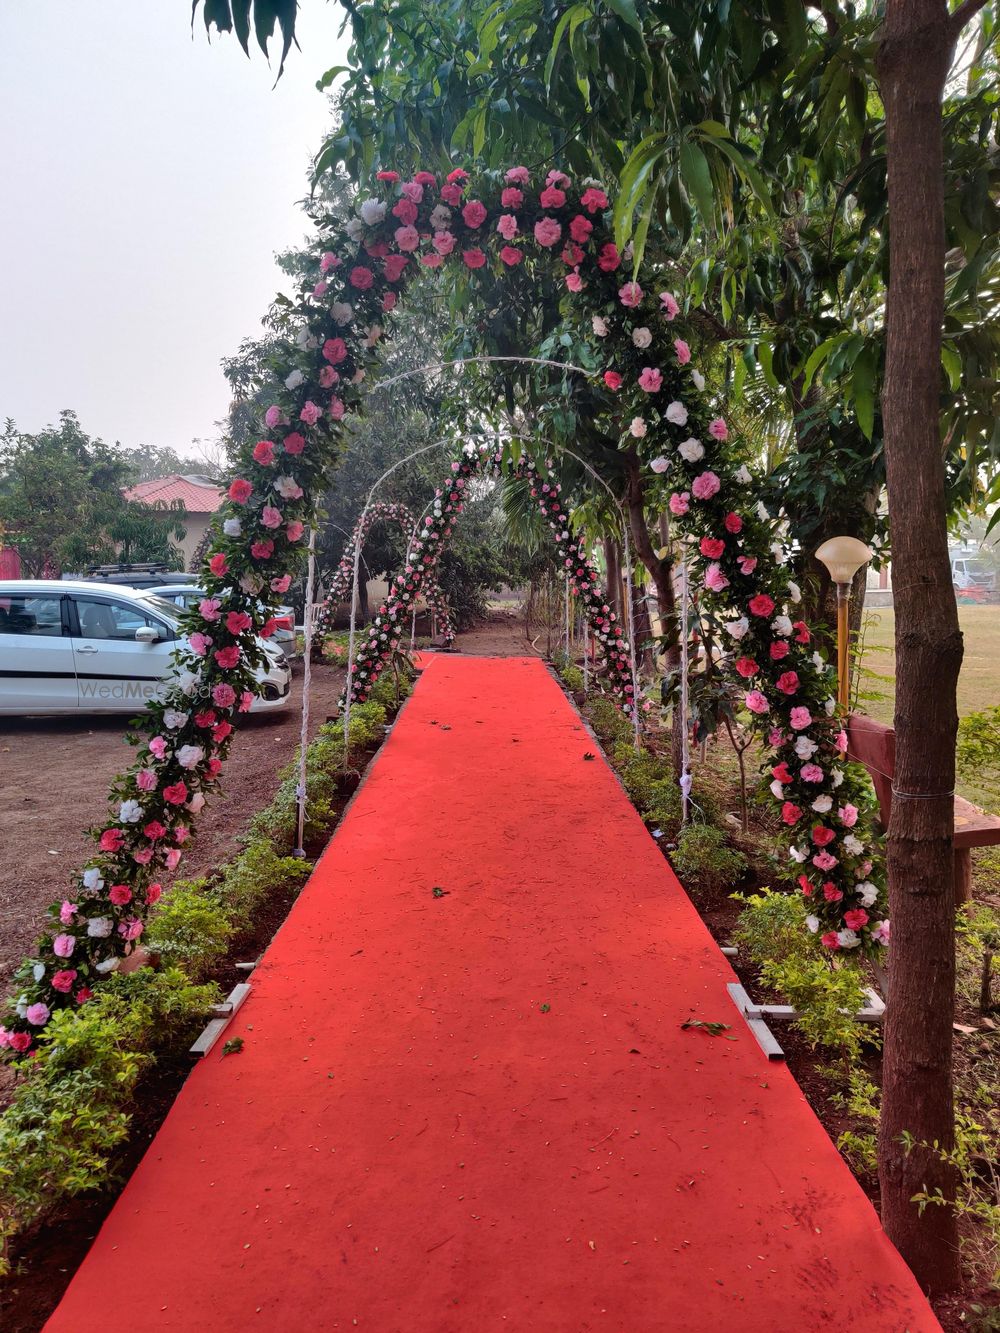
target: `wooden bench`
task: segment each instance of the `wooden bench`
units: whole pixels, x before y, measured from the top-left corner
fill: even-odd
[[[892,803],[892,782],[895,770],[895,733],[893,728],[860,714],[851,714],[848,723],[848,757],[864,765],[872,780],[879,803],[881,824],[888,829]],[[972,902],[971,848],[980,846],[1000,845],[1000,818],[989,815],[963,798],[954,796],[954,877],[956,904]]]

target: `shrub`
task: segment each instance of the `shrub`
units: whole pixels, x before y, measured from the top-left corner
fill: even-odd
[[[205,878],[190,881],[177,881],[162,898],[144,936],[144,944],[159,964],[169,966],[182,965],[191,978],[197,980],[203,978],[223,959],[235,929],[225,911],[220,891]]]
[[[586,707],[585,713],[598,738],[605,744],[628,740],[632,735],[632,726],[619,707],[609,698],[598,696],[591,698]]]
[[[676,873],[685,885],[712,892],[738,881],[745,872],[747,865],[745,855],[726,846],[725,835],[721,829],[706,824],[690,824],[682,827],[677,837],[677,848],[671,858]]]
[[[584,680],[582,670],[570,662],[560,669],[559,674],[570,693],[581,693],[584,688]]]
[[[267,839],[255,839],[224,869],[219,886],[219,895],[225,911],[233,922],[242,924],[249,922],[265,903],[276,898],[291,897],[297,894],[313,869],[309,862],[301,858],[279,855]]]

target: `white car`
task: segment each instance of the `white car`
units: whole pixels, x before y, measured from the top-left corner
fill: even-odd
[[[139,589],[82,581],[0,580],[0,715],[70,714],[80,712],[137,714],[151,699],[162,697],[164,682],[176,671],[171,657],[183,641],[174,605]],[[288,704],[291,672],[280,651],[262,639],[258,643],[266,662],[256,671],[259,694],[250,711],[280,709]]]
[[[200,587],[188,584],[151,585],[146,591],[156,595],[183,610],[187,610],[195,606],[208,595],[205,590]],[[294,656],[296,648],[296,636],[294,626],[294,612],[291,607],[283,606],[277,608],[273,616],[275,627],[272,642],[280,648],[285,658],[290,661]]]

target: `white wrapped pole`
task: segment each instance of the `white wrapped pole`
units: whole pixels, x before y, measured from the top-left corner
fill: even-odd
[[[304,833],[306,811],[306,789],[307,779],[306,756],[308,738],[313,629],[313,610],[315,575],[315,553],[316,527],[314,521],[310,529],[304,616],[304,668],[302,692],[299,765],[299,776],[296,788],[297,810],[297,844],[293,851],[293,856],[305,858]]]
[[[682,770],[680,780],[682,796],[682,825],[688,822],[689,807],[692,778],[690,772],[689,713],[689,627],[688,574],[686,558],[681,560],[680,571],[681,593],[681,674],[680,713],[682,756]]]
[[[628,621],[631,677],[633,690],[632,697],[632,716],[635,750],[641,749],[641,735],[639,711],[639,682],[636,640],[636,626],[634,612],[632,569],[628,530],[623,514],[623,551],[625,567],[626,598],[628,610]]]

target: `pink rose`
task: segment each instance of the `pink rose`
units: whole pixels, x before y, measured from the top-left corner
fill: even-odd
[[[675,493],[670,496],[668,503],[671,512],[676,516],[684,516],[689,510],[689,492]]]
[[[645,367],[640,374],[638,383],[643,390],[649,393],[654,393],[659,391],[662,386],[662,374],[658,369],[650,367]]]
[[[849,929],[857,931],[861,930],[869,921],[869,914],[862,908],[848,910],[844,915],[844,920],[845,924]]]
[[[479,247],[474,249],[463,251],[462,257],[465,264],[469,269],[477,269],[483,267],[486,262],[486,255]]]
[[[320,265],[321,272],[325,273],[339,266],[341,261],[336,255],[331,252],[324,252],[321,258]]]
[[[152,857],[152,849],[141,849],[133,852],[133,859],[136,864],[145,865],[151,861]]]
[[[63,958],[67,958],[71,956],[74,951],[77,940],[74,934],[62,933],[55,936],[53,943],[53,952],[56,957]]]
[[[563,207],[566,201],[566,196],[564,191],[554,186],[549,186],[539,195],[539,201],[542,207],[546,209],[555,209]]]
[[[742,530],[743,524],[742,518],[734,512],[729,512],[724,519],[724,526],[729,533],[737,534]]]
[[[162,892],[162,885],[159,883],[151,883],[146,890],[146,901],[147,905],[152,906],[160,899]]]
[[[275,446],[273,442],[269,440],[263,440],[256,443],[253,450],[253,457],[255,461],[263,465],[269,465],[274,462],[275,450]]]
[[[664,292],[659,294],[659,298],[664,316],[669,320],[673,320],[678,314],[680,310],[679,304],[671,293]]]
[[[257,540],[252,543],[250,549],[252,558],[262,560],[268,560],[273,556],[274,550],[274,542],[269,539],[264,540]]]
[[[524,196],[522,191],[515,187],[506,187],[501,194],[501,205],[505,208],[518,208],[522,205]]]
[[[322,350],[322,356],[332,365],[336,365],[345,360],[348,354],[348,348],[343,338],[337,337],[325,340]]]
[[[621,374],[612,370],[604,372],[603,379],[609,389],[616,391],[620,388],[623,381]]]
[[[287,574],[270,579],[270,586],[271,590],[278,593],[286,593],[291,584],[291,576]]]
[[[843,825],[850,828],[854,826],[857,822],[859,814],[858,808],[852,804],[848,803],[838,809],[838,817]]]
[[[709,564],[705,572],[704,584],[707,589],[714,592],[720,592],[730,586],[730,582],[721,569],[718,563],[713,562]]]
[[[60,908],[59,916],[61,924],[66,925],[72,924],[77,911],[77,904],[64,900]]]
[[[404,198],[399,200],[391,210],[393,215],[404,225],[409,226],[416,222],[418,215],[418,210],[415,204],[410,200]],[[372,249],[369,247],[369,254],[373,253]]]
[[[605,272],[614,272],[620,265],[621,261],[619,253],[616,246],[612,241],[602,246],[598,258],[598,265],[601,270]]]
[[[111,903],[116,906],[123,906],[132,900],[132,890],[126,884],[118,884],[111,887],[108,893],[108,898]]]
[[[140,769],[136,776],[136,784],[139,790],[146,792],[150,792],[156,789],[158,781],[156,773],[152,770],[146,769]]]
[[[515,166],[506,172],[505,177],[506,181],[512,184],[519,185],[527,185],[530,181],[530,174],[527,168],[523,166]]]
[[[716,418],[710,424],[708,429],[710,435],[717,440],[724,441],[728,438],[728,428],[724,419],[720,418]]]
[[[790,724],[793,730],[802,731],[809,727],[812,721],[811,713],[807,707],[801,706],[792,709],[790,716]]]
[[[247,712],[251,709],[255,696],[253,692],[249,690],[244,690],[241,695],[239,707],[239,712]]]
[[[208,562],[211,574],[220,577],[228,572],[228,565],[226,557],[223,553],[217,553],[210,558]]]
[[[684,365],[690,362],[691,358],[691,352],[687,343],[683,340],[678,338],[674,340],[674,347],[679,364]]]
[[[508,241],[512,240],[518,230],[518,225],[517,218],[512,214],[502,214],[498,220],[497,227],[498,232]]]
[[[148,747],[151,753],[158,759],[163,759],[167,749],[167,742],[165,738],[158,736],[153,738],[149,742]]]
[[[633,280],[624,284],[619,290],[618,295],[622,305],[628,308],[636,308],[640,304],[643,295],[643,291],[639,284]]]
[[[220,618],[221,610],[221,602],[216,598],[204,598],[199,603],[199,612],[203,619],[208,622],[215,622]]]
[[[242,479],[236,479],[230,485],[228,489],[228,495],[229,499],[238,504],[245,504],[249,499],[252,493],[253,487],[249,481]]]
[[[218,684],[212,690],[212,697],[215,704],[221,708],[231,708],[236,699],[236,692],[229,684]]]
[[[327,290],[328,284],[324,281],[320,281],[315,284],[313,288],[312,294],[315,299],[321,298]]]
[[[446,230],[435,232],[432,241],[434,248],[440,256],[447,256],[454,250],[456,243],[456,238],[454,234]]]
[[[744,701],[748,709],[755,714],[762,715],[769,711],[769,705],[767,700],[763,694],[757,690],[751,690],[744,697]]]
[[[771,660],[778,661],[786,657],[790,651],[787,641],[783,640],[774,641],[770,646],[769,653]]]
[[[711,560],[719,560],[725,551],[725,544],[723,540],[706,536],[700,539],[699,548],[702,555]]]
[[[238,646],[232,645],[215,651],[214,657],[221,669],[231,669],[237,665],[241,656],[241,651]]]
[[[413,180],[401,184],[401,195],[418,205],[423,200],[424,188],[423,183]]]
[[[314,425],[318,419],[322,416],[322,410],[311,401],[307,401],[302,408],[300,412],[300,419],[310,426]]]
[[[811,831],[811,838],[814,844],[819,847],[827,846],[835,839],[836,835],[834,831],[822,825],[815,825]]]
[[[283,444],[284,449],[287,454],[296,455],[301,454],[305,447],[305,440],[303,436],[296,432],[294,432],[285,437]]]
[[[43,1026],[48,1022],[51,1012],[48,1006],[41,1002],[36,1002],[26,1009],[25,1017],[29,1023],[35,1026]],[[14,1044],[12,1038],[11,1045]]]
[[[837,865],[837,858],[833,856],[827,851],[821,851],[812,857],[812,863],[819,869],[823,871],[828,871]]]
[[[370,269],[364,266],[357,266],[351,270],[349,278],[350,285],[356,289],[362,291],[370,289],[374,281],[374,274]]]
[[[382,301],[382,308],[384,312],[389,313],[395,308],[398,298],[395,292],[389,291],[384,294]],[[439,256],[434,256],[434,258],[439,258]]]
[[[480,200],[471,200],[462,208],[462,216],[465,223],[470,229],[478,229],[487,218],[487,210]]]
[[[759,664],[753,659],[747,656],[741,656],[735,663],[735,667],[739,675],[746,679],[751,678],[759,672]]]
[[[504,246],[500,252],[500,257],[503,263],[509,267],[513,267],[522,262],[523,256],[521,251],[511,246]]]
[[[459,185],[449,183],[442,187],[440,194],[441,198],[444,202],[452,207],[456,207],[461,203],[462,197],[462,189]]]
[[[304,525],[301,521],[293,520],[286,524],[286,537],[289,542],[298,542],[302,538],[304,531]]]
[[[721,483],[715,472],[707,471],[702,473],[693,481],[691,490],[696,499],[705,500],[715,495],[720,489]]]
[[[191,649],[197,656],[201,657],[205,655],[208,648],[212,641],[210,637],[199,631],[195,631],[189,635],[189,645]],[[160,754],[156,757],[162,757]]]
[[[383,265],[383,272],[387,280],[391,282],[397,282],[401,277],[409,261],[405,255],[395,255],[391,254],[385,258]]]
[[[344,416],[346,412],[346,407],[343,401],[337,396],[332,396],[330,402],[330,417],[334,420],[341,420]]]
[[[572,292],[577,293],[583,289],[584,285],[583,280],[578,269],[574,268],[565,278],[566,287]]]
[[[745,576],[748,576],[754,572],[758,562],[756,557],[748,556],[742,556],[738,558],[741,573]]]
[[[261,521],[262,525],[269,529],[276,529],[282,525],[282,513],[276,508],[269,505],[265,505],[261,512]]]
[[[608,198],[604,191],[593,187],[588,187],[581,197],[581,205],[591,214],[606,209],[608,205]]]
[[[784,802],[781,811],[781,818],[786,825],[793,826],[801,817],[802,813],[801,808],[791,802]]]
[[[418,248],[420,241],[419,233],[413,225],[405,225],[398,228],[394,234],[396,243],[401,251],[405,253],[413,252]]]
[[[748,604],[748,608],[752,615],[759,617],[766,617],[772,614],[775,608],[775,604],[772,598],[766,594],[762,593],[751,598]]]
[[[72,988],[72,986],[79,972],[75,970],[61,970],[54,973],[51,978],[51,985],[54,990],[61,993],[68,993]]]
[[[823,781],[825,776],[821,767],[813,763],[806,763],[800,771],[800,777],[804,782],[819,783]]]
[[[281,418],[281,409],[276,405],[270,405],[265,412],[265,422],[268,428],[272,428],[280,422]]]
[[[586,244],[593,232],[593,224],[580,213],[571,220],[569,228],[570,235],[573,241],[581,245]]]
[[[185,783],[181,780],[164,788],[163,793],[164,800],[169,804],[178,805],[184,804],[188,797],[188,790]]]
[[[539,245],[549,248],[558,242],[562,234],[562,226],[554,219],[547,217],[543,217],[534,225],[534,236]]]
[[[781,692],[788,695],[794,694],[799,689],[799,677],[795,671],[788,671],[781,674],[776,682],[776,688]]]

